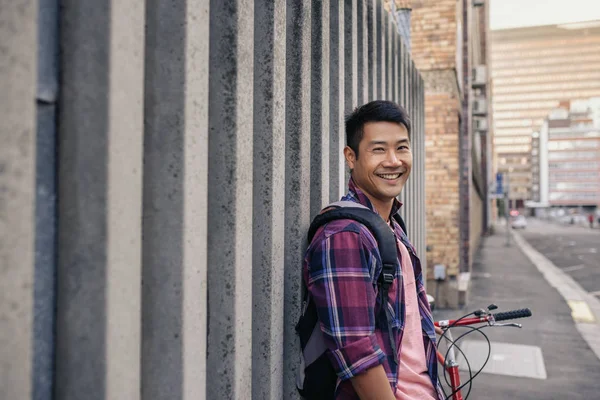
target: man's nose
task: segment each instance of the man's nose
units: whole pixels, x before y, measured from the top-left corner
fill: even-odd
[[[386,166],[394,167],[402,165],[402,161],[398,156],[395,151],[388,151],[386,157],[385,162]]]

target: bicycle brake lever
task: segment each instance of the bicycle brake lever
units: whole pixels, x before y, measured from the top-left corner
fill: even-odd
[[[522,325],[518,323],[499,323],[493,322],[495,323],[491,323],[490,326],[507,327],[511,327],[522,328]]]

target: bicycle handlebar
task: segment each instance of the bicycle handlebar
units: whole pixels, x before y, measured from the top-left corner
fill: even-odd
[[[515,310],[493,314],[495,321],[511,320],[512,319],[524,318],[532,316],[530,309],[526,308],[522,308],[524,309]]]
[[[468,318],[463,318],[459,320],[452,320],[436,321],[433,325],[441,327],[450,327],[470,325],[488,322],[492,324],[495,322],[528,317],[532,316],[530,309],[526,308],[515,310],[493,314],[489,314]]]

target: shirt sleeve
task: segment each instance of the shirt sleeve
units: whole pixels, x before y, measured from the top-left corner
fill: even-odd
[[[308,254],[308,278],[307,287],[316,307],[325,341],[330,351],[329,356],[338,377],[343,380],[349,379],[373,367],[383,363],[385,356],[378,343],[375,333],[375,317],[376,293],[373,282],[374,257],[359,233],[352,231],[342,231],[331,235],[316,243],[312,244]]]

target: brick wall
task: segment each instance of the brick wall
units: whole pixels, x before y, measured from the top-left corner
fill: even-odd
[[[426,92],[425,100],[426,118],[426,139],[425,143],[426,153],[426,176],[427,242],[430,250],[427,254],[428,265],[445,264],[448,268],[448,275],[454,275],[458,273],[459,258],[459,198],[458,194],[459,172],[459,148],[458,144],[460,103],[457,94],[448,91],[436,93]]]
[[[452,69],[456,67],[456,40],[457,18],[457,0],[422,0],[412,2],[412,54],[417,68],[421,70]]]

